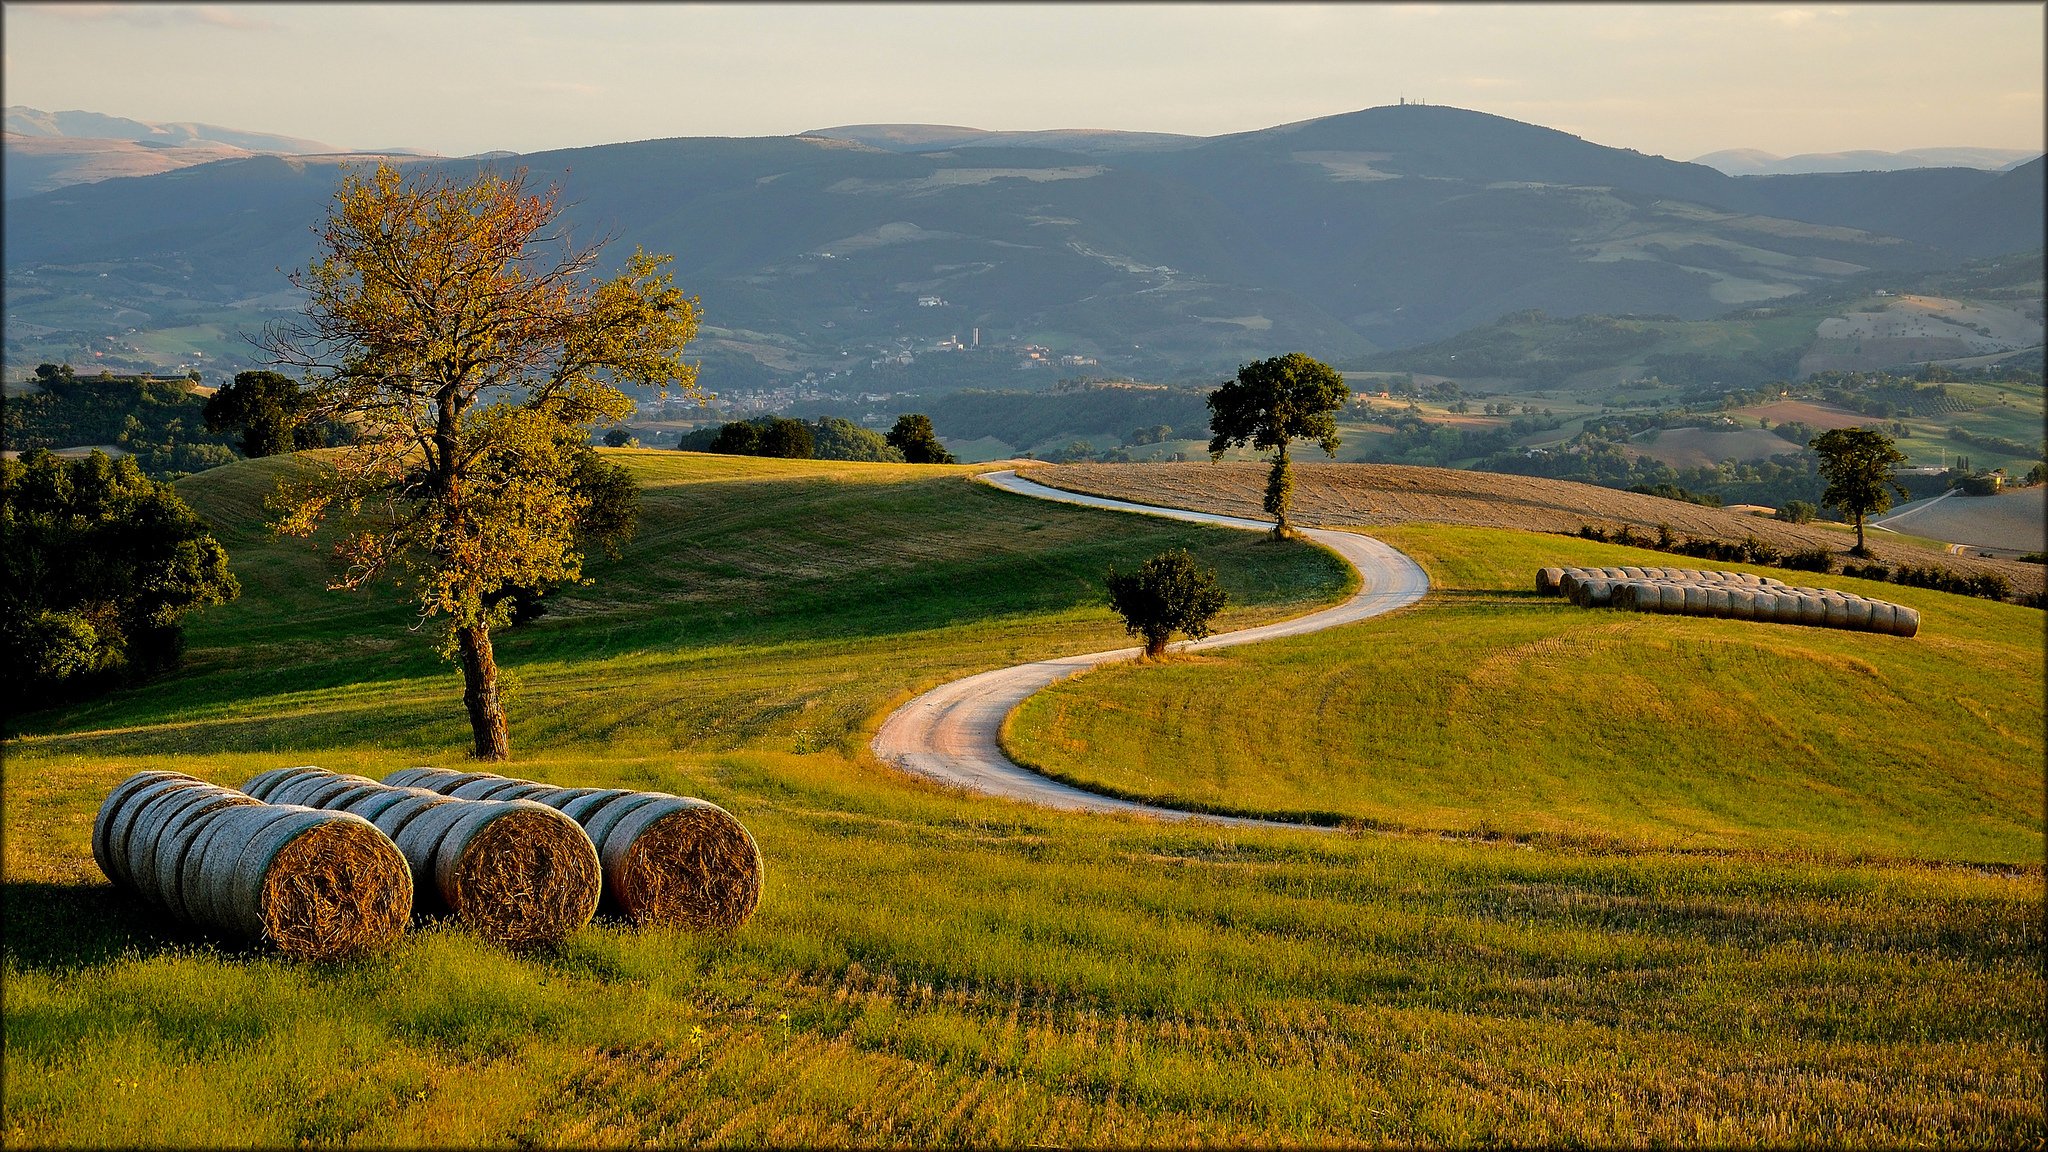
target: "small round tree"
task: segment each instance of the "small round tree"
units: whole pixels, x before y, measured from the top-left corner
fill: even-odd
[[[1135,573],[1121,574],[1112,566],[1107,578],[1111,605],[1125,620],[1127,632],[1144,638],[1146,658],[1162,656],[1171,633],[1178,631],[1195,640],[1210,634],[1209,623],[1227,603],[1227,594],[1217,583],[1213,572],[1198,569],[1189,553],[1182,550],[1163,553],[1145,562]]]
[[[885,438],[887,444],[898,449],[909,463],[954,464],[956,460],[943,446],[936,435],[929,417],[923,414],[902,414]]]

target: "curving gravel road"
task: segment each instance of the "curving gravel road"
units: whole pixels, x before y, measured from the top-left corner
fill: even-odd
[[[1016,765],[1000,750],[999,736],[1004,719],[1030,695],[1051,684],[1103,664],[1137,658],[1142,649],[1130,648],[1039,661],[979,674],[936,687],[899,708],[884,722],[870,746],[878,757],[904,771],[980,793],[1070,810],[1136,814],[1175,820],[1196,819],[1234,825],[1301,828],[1299,823],[1215,816],[1111,798],[1058,782]],[[1299,534],[1334,551],[1359,572],[1363,589],[1344,603],[1302,617],[1173,645],[1176,651],[1199,651],[1313,632],[1361,620],[1416,603],[1428,589],[1427,577],[1413,561],[1380,541],[1352,533],[1310,528]],[[1249,530],[1269,531],[1269,522],[1131,503],[1053,489],[1018,477],[1012,470],[977,477],[1005,491],[1055,501]]]

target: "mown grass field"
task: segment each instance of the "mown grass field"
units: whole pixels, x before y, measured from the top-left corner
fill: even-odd
[[[1426,566],[1438,595],[1390,619],[1155,666],[1115,666],[1032,697],[1014,717],[1007,742],[1019,760],[1066,779],[1125,795],[1221,811],[1278,813],[1417,830],[1536,835],[1684,849],[1797,851],[1825,856],[2006,864],[2038,863],[2042,856],[2043,622],[2039,610],[1868,581],[1734,565],[1797,584],[1821,583],[1918,607],[1923,631],[1913,639],[1725,620],[1664,617],[1581,608],[1533,593],[1533,571],[1545,564],[1669,564],[1660,554],[1564,537],[1466,527],[1406,526],[1375,532]]]
[[[189,938],[136,908],[99,878],[86,848],[92,812],[112,783],[140,767],[175,767],[228,784],[282,763],[381,773],[408,763],[458,764],[467,741],[456,680],[397,602],[323,592],[317,558],[250,528],[274,462],[237,465],[184,482],[188,499],[222,522],[245,597],[194,622],[192,666],[176,678],[88,706],[22,719],[5,752],[5,1142],[26,1145],[830,1143],[2018,1143],[2042,1138],[2040,871],[1884,864],[1800,851],[1687,852],[1603,842],[1493,843],[1427,836],[1221,829],[1057,814],[933,790],[872,762],[864,742],[890,706],[931,683],[1012,661],[1124,642],[1098,591],[1101,571],[1175,545],[1191,547],[1245,604],[1230,626],[1334,600],[1346,584],[1335,562],[1304,546],[1015,498],[963,482],[964,469],[808,464],[627,452],[648,490],[641,538],[532,628],[504,633],[499,656],[521,685],[512,702],[515,772],[572,784],[632,783],[701,795],[733,810],[758,837],[768,869],[761,913],[731,936],[694,936],[599,924],[557,951],[513,956],[433,925],[374,962],[306,967]]]

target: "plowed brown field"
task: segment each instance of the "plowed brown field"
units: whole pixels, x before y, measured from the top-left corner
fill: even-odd
[[[1587,523],[1611,527],[1629,525],[1654,532],[1659,524],[1668,524],[1674,533],[1735,541],[1752,536],[1785,549],[1825,548],[1844,558],[1854,540],[1837,531],[1567,481],[1427,467],[1312,462],[1295,464],[1294,517],[1324,527],[1362,527],[1423,522],[1573,533]],[[1082,493],[1259,519],[1268,465],[1259,462],[1181,463],[1027,465],[1019,473],[1040,483]],[[2042,565],[1954,555],[1871,532],[1868,545],[1878,561],[1889,565],[1937,563],[1963,574],[1998,572],[2018,591],[2033,592],[2043,589]]]

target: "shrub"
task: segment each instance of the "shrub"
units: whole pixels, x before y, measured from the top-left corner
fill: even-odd
[[[1774,513],[1775,518],[1781,521],[1798,524],[1808,523],[1815,519],[1819,512],[1818,506],[1810,502],[1801,500],[1792,500],[1787,502]]]
[[[1163,553],[1145,562],[1134,574],[1120,574],[1112,567],[1106,581],[1112,606],[1125,620],[1127,632],[1144,638],[1146,657],[1160,657],[1172,632],[1178,631],[1195,640],[1210,634],[1209,622],[1227,604],[1227,595],[1215,580],[1214,573],[1197,567],[1189,553],[1182,550]]]

